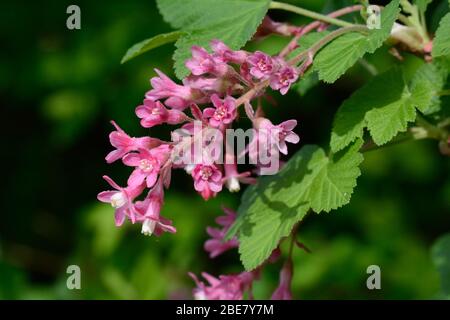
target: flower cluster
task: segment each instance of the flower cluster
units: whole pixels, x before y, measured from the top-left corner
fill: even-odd
[[[208,283],[208,285],[198,279],[193,273],[189,273],[195,282],[197,287],[193,289],[193,295],[196,300],[243,300],[245,293],[249,299],[253,299],[252,288],[253,282],[258,279],[261,271],[265,264],[277,262],[281,254],[280,248],[276,248],[266,262],[251,272],[244,272],[237,274],[225,275],[221,275],[217,278],[203,271],[202,276]],[[217,217],[216,221],[223,229],[208,227],[207,232],[211,238],[206,241],[204,245],[204,249],[209,252],[210,258],[214,258],[231,249],[238,247],[239,243],[236,236],[229,240],[225,240],[225,236],[227,232],[236,219],[236,213],[229,208],[223,208],[225,215]],[[292,262],[288,260],[280,271],[280,283],[272,295],[272,300],[286,300],[291,299],[291,293],[290,289],[292,277]]]
[[[297,68],[279,57],[273,57],[259,51],[252,53],[240,50],[235,52],[218,40],[211,41],[212,54],[202,47],[192,46],[192,58],[186,61],[186,66],[191,72],[179,85],[157,69],[157,76],[150,80],[152,87],[146,94],[142,104],[136,108],[136,114],[142,127],[149,128],[160,125],[180,125],[172,133],[170,142],[151,137],[130,137],[113,121],[115,129],[109,136],[111,144],[116,149],[107,154],[106,161],[110,163],[120,160],[133,169],[125,187],[121,187],[108,177],[104,177],[114,190],[101,192],[98,196],[99,201],[110,203],[115,210],[115,220],[118,227],[127,219],[142,224],[142,233],[146,235],[159,235],[165,232],[177,232],[171,222],[160,215],[164,199],[164,190],[170,186],[171,170],[177,168],[183,168],[192,176],[194,189],[206,200],[215,196],[226,187],[231,191],[239,191],[241,183],[255,183],[255,173],[251,171],[238,172],[238,156],[228,150],[223,153],[224,139],[214,139],[219,135],[232,128],[239,118],[238,108],[245,104],[245,112],[252,122],[253,136],[244,151],[258,170],[268,165],[259,159],[262,153],[272,155],[287,154],[286,142],[296,143],[300,140],[293,130],[297,123],[294,119],[276,125],[262,116],[260,111],[254,111],[250,101],[264,95],[264,88],[269,86],[284,95],[299,76]],[[233,241],[225,245],[212,241],[206,246],[212,257],[237,244]],[[215,238],[221,233],[216,228],[207,231]],[[216,155],[205,154],[207,150],[217,149]],[[218,155],[224,155],[225,161],[219,161]],[[206,134],[214,129],[216,134]],[[145,198],[140,196],[147,190]],[[225,226],[227,221],[218,222]],[[274,173],[280,168],[275,167]]]

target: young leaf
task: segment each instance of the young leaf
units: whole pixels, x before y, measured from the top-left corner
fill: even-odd
[[[330,144],[332,151],[337,151],[342,149],[356,139],[362,137],[364,128],[368,128],[375,143],[379,145],[386,143],[398,133],[407,129],[408,122],[415,120],[416,112],[414,107],[418,107],[422,110],[428,108],[431,102],[432,94],[428,81],[423,80],[414,82],[409,89],[405,84],[401,70],[397,68],[392,69],[375,77],[364,86],[358,90],[348,99],[342,104],[335,117]]]
[[[128,49],[121,61],[122,64],[134,58],[139,55],[158,47],[169,43],[174,42],[180,38],[185,33],[181,31],[175,31],[170,33],[160,34],[155,36],[137,43]]]
[[[450,13],[447,13],[441,20],[438,28],[436,32],[436,35],[433,42],[432,56],[437,57],[446,55],[450,55]]]
[[[369,30],[367,35],[354,32],[345,34],[335,40],[323,48],[315,57],[313,66],[314,70],[318,71],[320,79],[326,82],[333,83],[361,58],[367,53],[373,53],[378,49],[389,36],[393,25],[400,11],[399,6],[399,0],[394,0],[381,11],[381,28]]]
[[[175,72],[177,77],[182,78],[188,74],[188,71],[184,64],[187,59],[191,57],[191,47],[195,45],[207,47],[211,39],[219,39],[225,43],[233,49],[239,49],[252,37],[267,12],[270,0],[230,0],[226,1],[218,0],[157,0],[158,6],[164,18],[168,22],[175,28],[180,28],[189,33],[180,38],[176,43],[177,48],[174,55],[175,65]]]
[[[281,238],[288,236],[294,225],[304,217],[311,207],[316,212],[324,211],[328,212],[348,203],[357,179],[360,174],[359,165],[364,158],[359,152],[362,142],[358,141],[345,150],[328,158],[323,149],[314,145],[307,145],[294,155],[277,175],[261,177],[256,185],[249,187],[244,193],[241,204],[238,210],[238,219],[227,236],[231,236],[237,231],[240,244],[239,250],[242,262],[246,270],[252,270],[268,258],[271,253],[277,246]]]

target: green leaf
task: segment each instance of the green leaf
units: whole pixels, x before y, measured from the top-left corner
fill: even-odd
[[[160,34],[153,37],[142,41],[136,44],[129,48],[124,56],[121,61],[122,64],[134,58],[139,55],[158,47],[169,43],[174,42],[180,38],[185,33],[181,31],[175,31],[170,33]]]
[[[441,279],[441,289],[444,296],[448,299],[450,299],[450,234],[446,234],[438,239],[434,244],[431,249],[432,259],[440,275]]]
[[[339,109],[334,120],[330,144],[332,150],[337,151],[342,149],[357,138],[362,138],[365,126],[369,129],[372,138],[377,145],[381,145],[389,141],[398,133],[406,130],[408,122],[414,121],[416,114],[415,107],[419,107],[426,110],[431,102],[432,94],[428,81],[417,81],[412,84],[410,89],[405,84],[401,70],[397,68],[392,69],[375,77],[364,86],[355,92],[350,98],[345,101]]]
[[[381,11],[381,29],[368,30],[368,35],[364,35],[360,33],[353,32],[345,34],[341,36],[324,47],[315,57],[313,67],[319,74],[319,79],[329,83],[333,83],[361,58],[367,53],[372,53],[382,46],[383,42],[389,37],[393,24],[397,17],[400,11],[399,6],[399,0],[394,0]]]
[[[450,13],[447,13],[441,20],[434,39],[433,44],[432,56],[437,57],[450,54]]]
[[[294,155],[277,175],[261,177],[256,185],[249,187],[244,193],[241,204],[238,210],[238,219],[226,236],[231,238],[237,231],[240,244],[239,249],[241,259],[246,270],[252,270],[267,259],[283,237],[288,236],[295,224],[302,219],[311,208],[317,212],[333,210],[348,203],[357,179],[360,174],[359,165],[364,158],[359,151],[362,142],[358,141],[346,150],[327,158],[323,149],[314,145],[307,145]]]
[[[241,48],[253,35],[267,12],[270,1],[264,0],[157,0],[158,6],[165,20],[175,28],[181,28],[189,33],[180,38],[176,43],[177,48],[174,55],[175,65],[175,72],[178,78],[183,78],[189,73],[184,64],[187,59],[191,57],[191,47],[195,45],[207,47],[211,39],[219,39],[235,50]]]
[[[411,82],[413,86],[420,82],[427,82],[431,95],[431,101],[428,106],[426,105],[419,106],[419,110],[426,115],[428,115],[439,111],[441,107],[441,101],[439,93],[444,88],[448,74],[448,71],[444,61],[440,58],[436,58],[432,63],[423,63],[423,65],[417,69],[413,78]]]

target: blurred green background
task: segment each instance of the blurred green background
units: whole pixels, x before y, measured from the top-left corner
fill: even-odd
[[[108,174],[122,184],[130,171],[120,164],[106,165],[104,157],[111,149],[107,137],[112,128],[108,121],[113,119],[131,135],[149,134],[139,124],[133,110],[142,100],[156,67],[171,75],[173,45],[167,45],[120,66],[120,58],[133,43],[171,29],[162,20],[153,1],[129,0],[131,1],[40,1],[34,2],[2,1],[0,13],[2,48],[0,52],[0,87],[2,154],[2,178],[0,236],[0,299],[140,299],[191,298],[193,283],[186,273],[206,271],[214,275],[242,271],[236,249],[212,261],[202,249],[207,236],[205,230],[221,212],[221,205],[237,208],[240,195],[223,192],[213,200],[205,202],[193,191],[191,179],[183,172],[176,172],[162,214],[173,220],[179,232],[158,238],[141,236],[139,227],[128,224],[119,229],[115,227],[112,207],[97,202],[96,194],[108,187],[100,176]],[[409,143],[366,153],[361,176],[350,205],[329,214],[310,215],[299,228],[299,237],[312,251],[311,255],[299,250],[295,251],[294,297],[302,299],[425,299],[437,297],[440,291],[439,275],[431,258],[430,247],[437,238],[450,230],[450,187],[448,158],[441,156],[434,140]],[[357,66],[332,86],[321,84],[302,96],[293,90],[285,96],[274,95],[279,105],[267,111],[274,122],[295,117],[299,122],[297,132],[302,138],[300,145],[310,143],[327,144],[333,116],[342,101],[371,76],[363,67]],[[256,298],[268,298],[277,285],[280,262],[266,268],[255,288]],[[369,291],[366,287],[366,267],[372,264],[380,265],[382,273],[382,290]],[[66,289],[66,267],[72,264],[81,266],[82,290]],[[72,3],[81,7],[81,30],[68,30],[66,9]],[[259,48],[275,53],[286,41],[282,37],[271,37],[248,47],[252,50]],[[346,1],[296,1],[309,9],[327,12]],[[435,30],[438,19],[447,11],[446,1],[434,1],[428,17],[431,30]],[[396,61],[383,49],[368,59],[381,71]],[[297,16],[275,12],[271,15],[274,19],[301,22]],[[151,129],[151,136],[168,137],[168,130]]]

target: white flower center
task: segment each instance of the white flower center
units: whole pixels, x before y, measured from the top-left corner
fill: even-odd
[[[211,177],[213,173],[211,168],[209,167],[203,167],[201,170],[201,177],[203,180],[207,180]]]
[[[157,222],[151,219],[146,219],[142,225],[142,231],[141,229],[142,234],[146,235],[147,236],[151,236],[153,233],[155,229],[156,225]]]
[[[223,106],[221,106],[217,108],[214,113],[214,118],[217,120],[221,120],[225,117],[227,113],[227,109]]]
[[[260,59],[257,64],[258,68],[262,71],[266,72],[269,68],[268,63],[267,65],[264,59]]]
[[[139,163],[139,167],[142,171],[147,173],[152,171],[154,167],[152,162],[150,160],[146,159],[141,159]]]
[[[161,112],[160,112],[159,108],[155,107],[151,110],[151,114],[154,115],[160,115]]]
[[[110,202],[113,208],[119,208],[123,206],[126,202],[126,197],[124,193],[122,192],[118,192],[111,196],[111,200]]]

